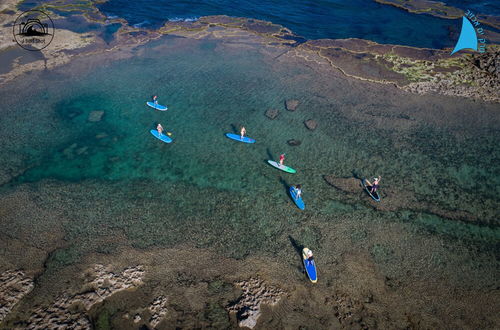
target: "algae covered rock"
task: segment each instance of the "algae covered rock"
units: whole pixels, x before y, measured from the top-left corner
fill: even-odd
[[[317,123],[316,121],[312,119],[309,119],[304,122],[304,123],[306,127],[310,130],[315,130],[317,127]]]
[[[295,111],[297,108],[299,104],[299,101],[294,99],[290,99],[292,100],[286,100],[285,102],[285,106],[288,111]]]
[[[102,118],[104,114],[104,111],[91,111],[88,117],[88,121],[91,122],[99,122]]]
[[[268,109],[265,114],[266,116],[267,117],[272,120],[276,118],[279,114],[279,110],[275,109]]]

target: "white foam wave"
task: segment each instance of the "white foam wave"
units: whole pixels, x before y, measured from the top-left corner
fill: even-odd
[[[190,17],[186,18],[174,17],[173,18],[169,18],[168,21],[173,22],[182,22],[180,21],[187,22],[193,22],[198,20],[200,18],[198,17]]]

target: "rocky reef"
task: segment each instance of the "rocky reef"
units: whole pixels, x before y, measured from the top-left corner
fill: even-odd
[[[445,95],[465,97],[492,102],[500,102],[500,80],[497,73],[500,69],[500,64],[498,59],[499,47],[491,44],[486,53],[481,54],[477,53],[452,56],[446,50],[423,49],[406,46],[384,45],[365,40],[355,39],[346,39],[344,40],[313,40],[303,44],[298,47],[315,53],[326,60],[345,75],[354,78],[379,83],[393,84],[397,87],[412,93],[423,94],[435,93]]]
[[[197,39],[210,38],[256,43],[278,49],[282,55],[303,58],[307,61],[327,62],[331,67],[339,70],[348,77],[379,83],[392,84],[411,93],[423,94],[434,93],[478,99],[493,102],[499,102],[500,82],[491,76],[491,72],[476,66],[470,58],[478,55],[460,54],[451,57],[448,50],[425,49],[403,46],[378,44],[371,41],[356,39],[338,39],[306,40],[283,26],[262,20],[224,16],[226,15],[206,16],[194,21],[168,21],[159,30],[150,30],[128,25],[124,19],[107,19],[91,2],[81,6],[61,6],[57,4],[44,4],[39,7],[57,17],[52,11],[68,11],[81,14],[89,22],[100,24],[102,28],[109,24],[121,24],[111,44],[106,43],[100,34],[99,29],[85,33],[78,33],[58,28],[51,46],[41,51],[43,59],[35,60],[20,64],[19,59],[13,60],[10,71],[0,75],[0,84],[7,82],[24,73],[35,70],[51,69],[66,63],[74,56],[82,56],[120,50],[124,53],[118,56],[134,56],[125,52],[129,49],[165,35],[179,36]],[[376,0],[382,3],[400,7],[415,13],[429,13],[448,18],[458,18],[464,13],[460,10],[434,1],[402,1]],[[14,2],[9,3],[4,11],[0,13],[0,22],[5,29],[11,25],[18,12]],[[488,53],[479,56],[496,57],[499,49],[494,45],[497,35],[492,31],[488,35]],[[298,100],[287,100],[285,108],[290,111],[295,111],[299,104]],[[16,46],[12,40],[3,38],[2,49],[10,49]],[[487,24],[499,27],[498,20],[489,19]],[[277,113],[269,112],[269,118],[275,117]],[[5,30],[2,35],[9,35],[10,31]]]
[[[424,212],[438,216],[447,219],[476,223],[479,221],[478,217],[468,212],[454,209],[447,209],[433,203],[403,187],[393,186],[386,184],[380,192],[384,203],[379,203],[372,201],[367,194],[365,200],[372,207],[380,211],[405,211]],[[324,174],[323,178],[327,183],[345,196],[349,200],[355,201],[359,199],[359,195],[363,190],[360,179],[352,177],[346,178],[336,177]],[[485,224],[494,223],[495,219],[480,219]]]
[[[429,80],[425,80],[413,82],[404,87],[404,89],[411,92],[420,94],[437,93],[445,95],[458,96],[484,100],[494,102],[500,102],[500,48],[494,48],[483,54],[475,54],[460,58],[456,62],[460,68],[453,71],[443,70],[443,67],[436,66],[429,70],[434,73]]]
[[[262,280],[255,278],[249,279],[251,280],[238,282],[235,284],[242,289],[243,293],[239,299],[228,307],[227,310],[232,313],[237,313],[237,317],[239,321],[239,326],[242,327],[254,328],[256,326],[258,319],[261,315],[261,305],[265,304],[273,306],[279,302],[284,293],[281,289],[266,285]]]
[[[449,6],[442,2],[437,1],[425,0],[373,0],[376,2],[387,5],[391,5],[408,11],[409,12],[417,14],[427,14],[438,17],[443,18],[459,18],[463,15],[463,11],[457,8]]]
[[[344,294],[336,294],[325,299],[325,305],[331,305],[334,314],[337,318],[342,328],[357,329],[373,329],[377,328],[376,318],[365,308],[364,304],[368,304],[373,301],[373,297],[371,294],[367,296],[363,302],[350,297]]]
[[[155,298],[151,304],[148,309],[152,316],[150,317],[149,321],[150,325],[155,329],[158,325],[164,318],[167,312],[167,298],[164,296],[160,296],[156,298]]]
[[[27,322],[24,329],[58,329],[62,328],[81,329],[93,329],[87,313],[90,309],[116,293],[124,290],[133,289],[139,286],[143,283],[145,272],[141,266],[130,267],[119,273],[115,273],[109,270],[103,265],[96,265],[87,272],[87,279],[85,280],[80,293],[74,294],[67,292],[62,295],[49,307],[44,306],[36,309]]]
[[[374,0],[375,2],[400,8],[414,14],[426,14],[440,18],[451,19],[456,19],[461,17],[464,15],[464,11],[458,8],[453,7],[446,4],[444,2],[428,0]],[[479,15],[481,22],[496,29],[500,29],[500,23],[497,16]]]
[[[0,274],[0,323],[9,314],[17,303],[30,292],[31,292],[34,287],[33,279],[29,277],[21,270],[9,270]]]

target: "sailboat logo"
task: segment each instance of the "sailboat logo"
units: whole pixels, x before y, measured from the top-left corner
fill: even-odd
[[[486,39],[484,39],[484,30],[481,25],[476,15],[469,10],[467,10],[466,15],[462,17],[462,26],[459,38],[450,56],[457,52],[464,49],[470,49],[484,53],[486,50]],[[478,40],[478,33],[481,36]]]
[[[464,16],[462,18],[462,27],[460,35],[458,41],[455,46],[451,54],[452,55],[457,52],[463,49],[471,49],[477,51],[478,42],[476,33],[475,29],[470,21]]]

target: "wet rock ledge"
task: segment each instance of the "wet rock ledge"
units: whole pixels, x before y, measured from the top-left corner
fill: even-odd
[[[72,329],[92,329],[91,323],[87,315],[87,313],[93,306],[102,302],[106,299],[118,292],[125,290],[136,288],[142,284],[145,272],[141,266],[130,267],[119,273],[112,272],[102,265],[96,265],[87,272],[87,278],[82,286],[81,293],[74,294],[66,293],[61,296],[49,307],[45,306],[36,309],[29,319],[24,329],[61,329],[65,328]]]
[[[260,279],[253,278],[247,281],[240,281],[235,284],[243,289],[243,293],[239,300],[227,307],[228,312],[237,313],[237,319],[238,317],[240,327],[247,327],[251,329],[255,327],[257,323],[257,321],[261,314],[261,304],[267,304],[273,306],[279,302],[284,293],[281,289],[273,287],[267,285]]]
[[[12,310],[14,306],[34,288],[34,284],[33,279],[29,277],[21,270],[9,270],[0,274],[0,324]]]

